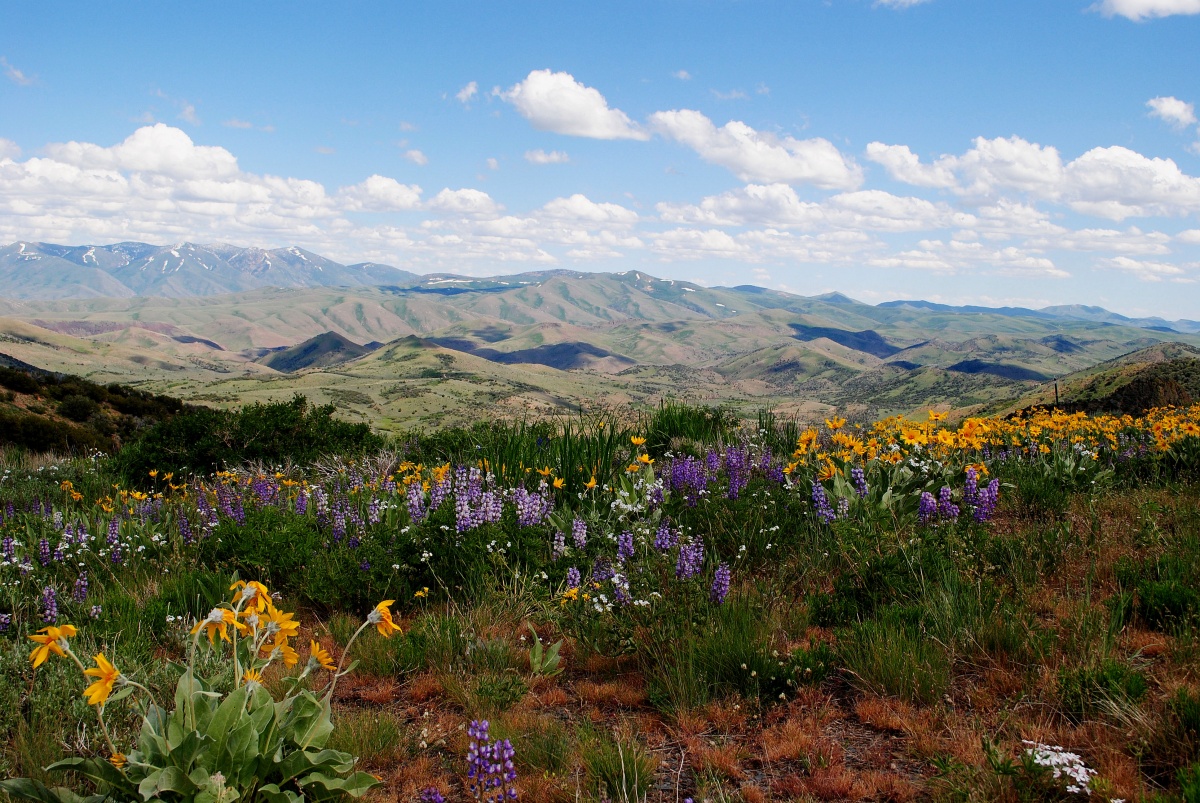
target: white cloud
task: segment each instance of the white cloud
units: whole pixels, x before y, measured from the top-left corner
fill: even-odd
[[[201,121],[193,104],[184,102],[182,105],[178,118],[193,125],[200,125]]]
[[[687,70],[682,70],[682,69],[672,73],[672,76],[677,79],[685,81],[691,80],[692,76]]]
[[[1057,249],[1075,251],[1100,251],[1122,254],[1160,255],[1170,253],[1169,243],[1172,238],[1168,235],[1157,231],[1143,232],[1135,226],[1123,231],[1108,229],[1093,229],[1067,230],[1053,236],[1046,236],[1029,239],[1026,244],[1033,247],[1045,249]]]
[[[874,7],[884,7],[896,9],[905,9],[928,2],[931,0],[875,0]]]
[[[468,217],[480,217],[494,215],[503,208],[486,193],[476,189],[469,189],[451,190],[447,188],[440,191],[427,205],[430,209],[441,212],[462,215]]]
[[[457,92],[455,96],[457,100],[464,104],[466,104],[476,96],[478,91],[478,86],[476,81],[470,81]]]
[[[489,158],[486,160],[486,164],[489,169],[494,171],[499,169],[500,165],[499,161],[495,158]]]
[[[547,152],[541,149],[538,149],[525,152],[524,159],[532,164],[542,165],[551,164],[560,164],[569,162],[570,158],[567,153],[560,151],[555,151]]]
[[[28,75],[8,62],[6,58],[0,56],[0,67],[4,72],[7,78],[14,83],[20,86],[29,86],[34,84],[37,80],[32,76]]]
[[[716,99],[724,101],[733,100],[743,100],[748,98],[747,94],[743,91],[739,89],[724,91],[714,89],[711,90],[713,95]]]
[[[396,211],[417,209],[420,205],[422,190],[419,186],[402,184],[394,179],[376,174],[355,185],[341,188],[338,194],[338,199],[348,211]]]
[[[730,121],[719,129],[701,112],[690,110],[675,110],[654,113],[650,119],[651,125],[659,133],[691,148],[705,161],[727,168],[743,181],[771,183],[779,182],[812,184],[825,189],[855,189],[862,183],[862,170],[852,160],[842,155],[829,140],[818,138],[803,140],[758,131],[740,121]]]
[[[1100,260],[1098,264],[1099,267],[1127,272],[1144,281],[1156,282],[1165,279],[1177,279],[1185,276],[1185,271],[1179,266],[1168,263],[1138,260],[1123,256]]]
[[[45,152],[54,160],[83,168],[99,168],[161,174],[172,178],[187,179],[192,178],[221,179],[235,176],[239,170],[236,158],[227,150],[218,146],[197,146],[183,130],[159,123],[140,128],[119,144],[108,148],[74,141],[46,146]]]
[[[0,160],[9,159],[15,159],[21,155],[21,148],[14,141],[3,138],[0,138]]]
[[[1102,0],[1091,7],[1108,17],[1119,15],[1135,21],[1141,21],[1145,19],[1165,17],[1175,15],[1187,15],[1200,14],[1200,0]]]
[[[1190,244],[1200,244],[1200,229],[1190,229],[1178,233],[1175,238],[1180,242]]]
[[[614,203],[597,203],[578,193],[566,198],[557,198],[544,205],[542,210],[548,218],[574,221],[586,224],[604,223],[625,226],[635,224],[640,217],[635,211]]]
[[[236,129],[252,129],[255,127],[253,123],[234,118],[222,122],[223,126]]]
[[[870,142],[866,149],[866,158],[882,165],[893,179],[916,186],[939,188],[949,188],[955,186],[956,180],[952,165],[947,162],[944,157],[930,165],[922,165],[919,158],[905,145],[889,145],[879,142]]]
[[[419,166],[423,166],[427,164],[428,160],[425,154],[421,151],[417,149],[411,149],[404,152],[403,158]]]
[[[914,249],[868,260],[867,264],[877,267],[917,269],[943,273],[956,273],[962,270],[990,272],[1002,275],[1033,278],[1068,278],[1070,274],[1056,266],[1052,260],[1033,251],[1015,247],[994,248],[978,242],[929,240],[921,240]]]
[[[1150,116],[1159,118],[1177,129],[1183,129],[1198,122],[1195,113],[1194,104],[1185,102],[1172,96],[1160,96],[1147,101],[1146,106],[1150,108]]]
[[[624,112],[609,107],[603,95],[595,89],[581,84],[569,73],[547,70],[532,71],[522,82],[499,94],[501,98],[510,103],[537,129],[566,135],[602,139],[625,139],[646,140],[649,135],[629,119]]]
[[[1066,189],[1071,208],[1077,211],[1115,220],[1122,220],[1128,217],[1160,216],[1175,216],[1200,212],[1200,179],[1184,174],[1173,160],[1147,157],[1124,147],[1115,146],[1106,148],[1094,148],[1069,164],[1066,171]]]

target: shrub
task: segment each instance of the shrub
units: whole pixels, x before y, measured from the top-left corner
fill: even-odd
[[[1060,700],[1065,716],[1078,723],[1089,716],[1103,713],[1113,705],[1125,705],[1136,703],[1146,693],[1148,686],[1145,677],[1139,672],[1113,659],[1104,659],[1094,666],[1063,670],[1059,675],[1058,690]]]
[[[913,610],[890,608],[879,619],[858,623],[838,641],[837,657],[850,674],[852,683],[876,693],[898,697],[904,701],[930,704],[942,698],[950,684],[950,661],[944,649],[924,632]]]
[[[100,408],[96,401],[84,395],[73,394],[66,397],[58,403],[58,413],[64,417],[76,422],[85,422],[98,412]]]

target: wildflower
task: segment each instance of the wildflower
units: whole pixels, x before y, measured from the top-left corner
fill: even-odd
[[[257,581],[251,581],[247,582],[239,580],[230,586],[230,590],[238,589],[233,599],[233,604],[242,604],[246,610],[253,609],[257,613],[262,613],[269,602],[271,594],[265,585]]]
[[[723,562],[718,567],[714,575],[714,579],[710,593],[710,600],[715,603],[719,604],[723,603],[729,591],[731,576],[731,571],[729,565]]]
[[[116,752],[110,756],[109,761],[113,767],[119,770],[123,769],[127,763],[127,758],[124,753]]]
[[[29,638],[40,645],[31,652],[30,657],[32,665],[35,669],[45,662],[51,653],[61,657],[66,657],[65,649],[68,648],[67,639],[76,635],[78,630],[72,625],[65,624],[60,626],[49,626],[43,628]]]
[[[424,598],[428,597],[429,589],[428,587],[423,587],[422,589],[414,593],[414,598]]]
[[[565,486],[565,478],[555,478],[552,484],[555,489],[563,489]]]
[[[229,641],[227,626],[231,625],[240,632],[245,633],[250,628],[237,620],[236,616],[232,610],[214,607],[206,617],[198,621],[189,632],[194,635],[203,627],[211,644],[215,643],[215,636],[219,634],[222,640]]]
[[[281,660],[286,667],[290,668],[296,666],[298,662],[299,656],[295,649],[288,645],[287,641],[277,636],[269,655],[270,660]]]
[[[655,461],[647,454],[640,454],[637,459],[638,462],[648,466],[652,465]]]
[[[310,656],[309,663],[319,667],[328,671],[335,671],[336,667],[333,662],[331,655],[314,640],[310,640]]]
[[[572,567],[567,570],[566,580],[568,587],[572,589],[577,589],[581,584],[581,574],[578,568]]]
[[[592,475],[588,482],[584,483],[584,488],[588,490],[594,489],[598,484],[596,479],[594,475]]]
[[[400,632],[400,627],[395,624],[389,609],[395,600],[384,600],[371,611],[368,615],[367,620],[370,624],[374,624],[380,635],[386,638],[390,637],[393,633]]]
[[[107,660],[102,653],[93,656],[97,666],[83,671],[85,675],[97,679],[85,689],[84,695],[90,705],[103,705],[112,693],[114,684],[121,676],[121,672]]]
[[[635,447],[639,447],[646,443],[646,437],[636,436],[632,436],[630,440]]]
[[[836,417],[825,419],[825,424],[830,431],[836,431],[844,427],[846,423],[846,418]]]
[[[246,684],[248,692],[252,692],[261,687],[263,678],[261,671],[254,669],[247,669],[241,678]]]
[[[58,615],[58,610],[56,596],[56,592],[53,586],[46,586],[43,590],[42,600],[43,606],[43,612],[42,617],[44,622],[51,623],[56,622]]]

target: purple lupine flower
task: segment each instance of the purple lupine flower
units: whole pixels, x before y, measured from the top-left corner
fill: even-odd
[[[635,552],[634,545],[633,536],[630,531],[623,531],[618,537],[618,559],[623,562],[633,557]]]
[[[426,514],[426,510],[424,504],[424,493],[420,481],[416,481],[408,485],[406,492],[406,502],[410,520],[414,523],[418,523],[424,520]]]
[[[73,602],[82,603],[86,600],[88,593],[88,578],[86,570],[78,576],[74,583],[72,595]]]
[[[89,613],[90,618],[94,620],[99,618],[102,613],[102,605],[93,605],[90,610]]]
[[[842,519],[848,517],[850,508],[850,499],[842,497],[838,499],[837,508],[837,518]]]
[[[989,521],[994,513],[998,501],[999,491],[999,479],[993,479],[989,483],[979,494],[979,498],[974,511],[974,517],[977,522],[983,523]]]
[[[731,571],[728,563],[722,562],[715,571],[713,583],[710,592],[710,600],[717,604],[722,604],[727,596],[729,591],[731,578]]]
[[[749,452],[741,448],[727,447],[725,455],[725,467],[728,479],[727,498],[733,500],[738,498],[741,492],[749,482],[750,468]]]
[[[979,500],[979,495],[976,471],[973,467],[966,468],[966,479],[962,499],[965,506],[973,508],[978,506]]]
[[[506,800],[517,800],[517,792],[514,785],[517,775],[513,761],[515,753],[510,741],[506,739],[492,743],[488,732],[489,722],[471,721],[468,731],[470,739],[467,758],[469,790],[474,800],[489,803],[502,803]]]
[[[829,502],[822,484],[818,481],[813,480],[811,494],[815,515],[825,523],[830,523],[835,520],[836,515]]]
[[[365,573],[370,571],[371,566],[368,560],[364,559],[360,565],[360,570]]]
[[[601,583],[613,577],[615,573],[610,563],[605,558],[599,558],[594,564],[592,570],[592,579],[594,582]]]
[[[438,509],[448,496],[451,490],[452,478],[446,477],[440,482],[433,485],[430,492],[430,501],[429,510],[434,511]]]
[[[347,544],[349,548],[354,549],[358,547],[361,542],[359,536],[353,536],[348,539]]]
[[[49,542],[47,538],[44,537],[39,540],[39,548],[38,546],[39,558],[42,566],[47,566],[51,561],[51,552]]]
[[[574,567],[570,567],[567,572],[566,579],[568,588],[579,588],[581,584],[581,574],[578,568]]]
[[[184,544],[191,544],[194,539],[190,523],[186,515],[181,513],[179,520],[179,529],[182,540]]]
[[[851,469],[851,478],[857,494],[861,498],[865,498],[868,494],[868,486],[866,481],[864,469],[856,466]]]
[[[0,613],[0,633],[8,630],[11,624],[12,618],[12,614]]]
[[[686,580],[698,575],[702,569],[704,558],[703,544],[697,541],[681,545],[677,561],[676,578]]]
[[[656,531],[654,545],[655,549],[665,552],[673,547],[677,542],[677,536],[670,528],[670,523],[668,519],[663,519]]]
[[[435,787],[428,787],[421,792],[419,803],[446,803],[446,800]]]
[[[106,541],[111,546],[117,545],[119,542],[119,520],[115,517],[110,520],[108,525]]]
[[[944,486],[939,490],[938,503],[938,512],[941,517],[951,520],[957,520],[960,512],[959,507],[952,502],[952,491],[949,486]]]
[[[565,535],[561,530],[557,530],[554,535],[552,545],[552,560],[556,561],[566,553],[566,544]]]
[[[938,505],[937,500],[932,494],[927,491],[923,491],[920,496],[918,511],[918,518],[921,524],[930,524],[936,518]]]
[[[585,550],[587,542],[587,527],[585,522],[579,518],[575,518],[572,523],[572,538],[575,548],[579,550]]]
[[[527,527],[539,524],[550,511],[552,507],[552,501],[546,494],[546,483],[542,482],[537,492],[530,492],[520,486],[513,489],[512,493],[514,502],[517,509],[517,522],[519,527]]]
[[[58,616],[58,609],[55,589],[51,586],[47,586],[43,589],[42,596],[42,618],[44,622],[51,624],[56,623]]]
[[[308,503],[309,499],[306,490],[301,489],[296,498],[295,505],[295,513],[298,515],[303,516],[307,514]]]
[[[381,504],[379,499],[373,497],[370,502],[368,509],[368,517],[367,521],[372,525],[379,524],[382,518],[381,513]]]
[[[6,534],[0,544],[0,549],[5,559],[12,560],[15,555],[15,543],[13,537],[10,535]]]

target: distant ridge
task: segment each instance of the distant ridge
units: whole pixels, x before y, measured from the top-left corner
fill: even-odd
[[[273,351],[264,357],[260,358],[259,362],[277,371],[291,373],[310,368],[319,368],[328,367],[362,357],[379,347],[379,343],[360,345],[335,332],[326,332],[291,347]]]
[[[1200,333],[1200,321],[1184,319],[1171,321],[1156,317],[1144,318],[1132,318],[1115,313],[1100,307],[1081,305],[1060,305],[1046,307],[1038,310],[1020,307],[1000,307],[996,308],[970,305],[955,306],[920,300],[897,300],[877,304],[882,308],[895,308],[956,313],[982,313],[1018,317],[1027,317],[1045,320],[1060,319],[1086,321],[1094,323],[1109,323],[1171,333]]]

